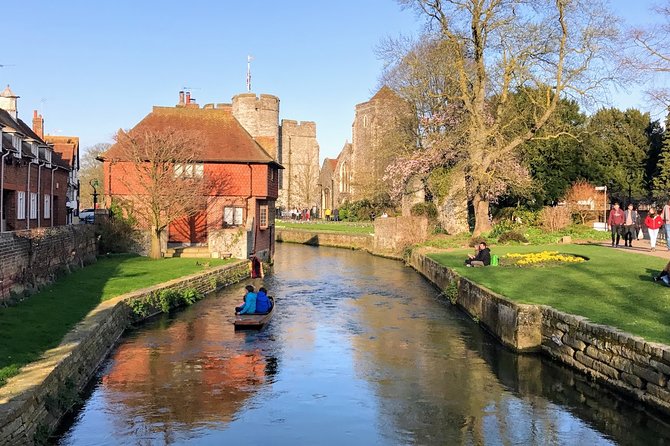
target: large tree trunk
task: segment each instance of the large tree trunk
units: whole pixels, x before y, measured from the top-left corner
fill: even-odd
[[[478,194],[477,193],[473,199],[473,204],[475,216],[475,226],[473,234],[474,236],[478,236],[482,234],[491,230],[491,225],[489,221],[489,202]]]
[[[159,259],[162,257],[161,248],[161,230],[151,229],[151,246],[149,256],[152,259]]]

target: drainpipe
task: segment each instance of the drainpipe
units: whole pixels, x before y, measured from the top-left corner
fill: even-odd
[[[8,153],[3,154],[0,160],[1,165],[0,170],[0,232],[4,232],[4,227],[2,227],[2,217],[4,214],[4,171],[5,159],[11,152],[6,152]]]
[[[40,207],[41,209],[40,203],[41,181],[41,168],[44,166],[38,161],[38,174],[37,195],[37,204],[36,202],[37,210],[37,224],[38,228],[41,227],[41,216]]]
[[[30,200],[30,176],[32,160],[31,162],[29,159],[28,164],[27,181],[25,205],[26,211],[25,215],[26,221],[26,229],[30,229],[30,204],[29,206]]]
[[[51,169],[51,177],[50,198],[50,224],[52,228],[54,225],[54,221],[55,217],[54,210],[53,189],[54,185],[54,173],[58,168],[58,166],[54,165],[55,166]]]

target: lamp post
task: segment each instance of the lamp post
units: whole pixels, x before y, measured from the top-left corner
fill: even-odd
[[[95,215],[97,207],[97,199],[99,194],[97,192],[97,186],[99,186],[99,183],[97,179],[91,179],[89,183],[93,189],[93,195],[92,193],[93,199],[93,222],[95,222]]]
[[[604,199],[603,222],[605,226],[605,229],[607,229],[607,214],[606,216],[607,210],[607,186],[598,186],[594,188],[597,191],[603,191],[604,193]]]

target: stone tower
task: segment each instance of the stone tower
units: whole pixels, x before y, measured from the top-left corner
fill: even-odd
[[[318,185],[319,177],[319,147],[316,135],[316,123],[308,121],[299,122],[294,120],[282,120],[280,138],[280,163],[286,168],[280,175],[280,197],[278,201],[279,205],[289,210],[294,208],[298,209],[311,208],[319,205]]]
[[[388,145],[388,135],[397,127],[397,117],[406,109],[406,105],[398,95],[388,87],[383,86],[369,101],[355,105],[355,116],[352,128],[351,187],[351,199],[356,200],[364,198],[370,198],[383,188],[380,183],[387,167],[392,157],[391,149]]]
[[[13,93],[8,84],[4,91],[0,92],[0,109],[3,109],[9,113],[15,120],[18,119],[17,100],[20,97]]]
[[[279,98],[273,95],[266,94],[262,94],[258,97],[253,93],[245,93],[234,96],[232,100],[232,114],[251,135],[274,159],[279,161],[281,156],[279,148]]]

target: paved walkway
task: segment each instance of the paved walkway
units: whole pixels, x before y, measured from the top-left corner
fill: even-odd
[[[637,240],[633,241],[633,246],[629,248],[623,246],[623,239],[620,243],[619,247],[614,249],[648,255],[665,259],[670,259],[670,252],[667,248],[665,240],[657,240],[656,251],[650,251],[650,241],[646,239],[642,240]],[[599,244],[603,246],[611,247],[611,242],[604,242]]]

